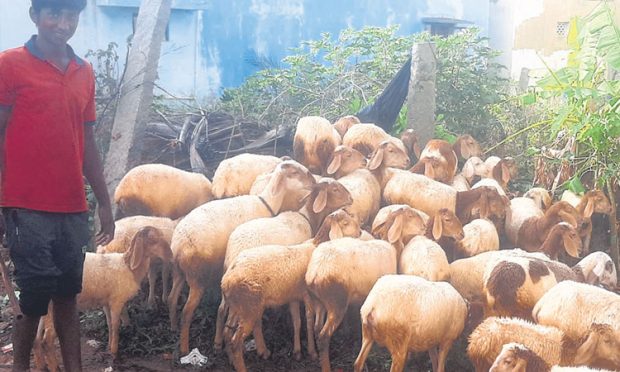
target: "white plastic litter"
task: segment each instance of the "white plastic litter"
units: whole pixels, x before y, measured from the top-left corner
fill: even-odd
[[[183,364],[190,364],[194,366],[201,366],[205,365],[208,361],[208,357],[205,356],[201,354],[197,348],[192,349],[190,353],[185,356],[180,358],[180,363]]]
[[[254,339],[251,340],[245,343],[245,350],[248,352],[256,350],[256,343]]]
[[[100,345],[101,344],[97,341],[92,339],[87,341],[86,340],[86,344],[91,347],[94,348],[98,348]]]

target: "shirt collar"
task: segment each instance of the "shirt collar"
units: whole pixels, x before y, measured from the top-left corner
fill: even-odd
[[[45,60],[44,56],[37,46],[35,42],[37,35],[33,35],[25,44],[26,49],[35,57],[41,60]],[[71,46],[67,45],[67,49],[70,57],[80,66],[84,65],[84,60],[77,56],[74,52]]]

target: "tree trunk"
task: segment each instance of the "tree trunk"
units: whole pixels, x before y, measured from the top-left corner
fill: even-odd
[[[427,42],[415,44],[412,49],[411,75],[409,88],[408,101],[408,127],[413,128],[418,136],[418,140],[421,147],[424,147],[427,142],[434,137],[436,98],[436,91],[435,86],[437,66],[436,65],[436,59],[435,44]]]

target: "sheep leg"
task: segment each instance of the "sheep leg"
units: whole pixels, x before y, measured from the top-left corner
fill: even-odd
[[[362,345],[360,351],[356,360],[354,364],[354,372],[363,372],[364,365],[369,353],[371,350],[374,342],[370,336],[369,330],[363,324],[362,329]]]
[[[294,356],[295,360],[300,361],[302,356],[301,353],[300,330],[301,326],[300,305],[299,301],[295,301],[290,303],[289,304],[289,309],[291,316],[293,324],[294,336]]]
[[[153,309],[155,306],[155,288],[157,277],[156,265],[152,265],[149,267],[148,276],[149,288],[147,304],[148,308]]]
[[[205,289],[199,282],[188,282],[189,286],[190,286],[189,295],[182,311],[182,317],[180,337],[180,351],[182,355],[187,355],[189,352],[189,332],[194,313],[203,295]]]
[[[592,233],[591,231],[587,233],[587,234],[583,239],[583,244],[582,248],[581,257],[583,257],[588,254],[589,254],[590,250],[590,245]]]
[[[329,355],[329,346],[331,338],[333,334],[342,321],[346,313],[347,307],[345,304],[344,308],[338,308],[336,305],[334,309],[327,309],[327,319],[319,335],[318,345],[322,372],[329,372],[331,371]]]
[[[252,329],[251,322],[239,321],[239,317],[236,316],[228,319],[225,332],[225,345],[229,358],[237,372],[247,372],[243,357],[244,345],[243,346],[244,341],[249,335]],[[232,332],[235,323],[237,324],[237,328]]]
[[[169,293],[170,288],[169,287],[169,283],[170,271],[171,267],[170,263],[166,262],[162,263],[162,271],[161,269],[162,277],[162,302],[166,299]]]
[[[51,320],[50,321],[50,325],[44,333],[43,340],[43,348],[47,363],[47,367],[50,372],[55,372],[60,370],[58,360],[56,354],[56,349],[54,343],[56,336],[55,329]]]
[[[408,353],[405,345],[402,349],[403,350],[397,350],[391,351],[392,362],[390,370],[390,372],[402,372],[404,369],[406,364]]]
[[[125,326],[129,326],[130,324],[130,320],[128,312],[127,307],[123,307],[120,317],[121,317],[121,324]]]
[[[35,339],[33,343],[32,353],[33,353],[35,367],[38,369],[43,370],[46,364],[45,357],[45,347],[44,343],[45,325],[45,317],[41,317],[38,326]]]
[[[313,360],[316,360],[318,357],[316,350],[314,338],[314,328],[313,324],[314,316],[314,311],[312,303],[309,296],[306,292],[304,295],[304,304],[306,316],[307,340],[307,345],[308,353]]]
[[[122,310],[122,305],[113,305],[110,309],[110,314],[111,322],[108,326],[109,336],[109,349],[115,360],[116,358],[117,360],[119,335],[120,319],[120,314]]]
[[[448,353],[450,349],[453,342],[452,340],[451,340],[439,345],[438,349],[437,368],[438,368],[436,372],[444,372],[445,370],[445,365]]]
[[[173,269],[173,285],[167,299],[168,305],[169,315],[171,326],[171,331],[178,331],[178,322],[177,307],[178,299],[184,283],[184,278],[183,274],[181,270],[177,265]]]
[[[222,348],[223,336],[224,325],[226,320],[226,316],[228,312],[228,307],[225,300],[225,298],[222,294],[222,298],[218,309],[216,321],[214,347],[215,352],[217,353],[221,352]]]
[[[256,320],[254,324],[253,330],[253,334],[256,346],[257,354],[265,360],[269,358],[271,354],[270,350],[267,348],[266,344],[262,330],[262,311],[260,315]]]
[[[428,351],[431,360],[432,366],[432,368],[433,372],[437,372],[438,366],[438,359],[437,346],[432,346]]]

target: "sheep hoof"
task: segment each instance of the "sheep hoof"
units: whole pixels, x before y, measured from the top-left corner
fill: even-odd
[[[297,361],[301,361],[302,357],[302,355],[300,351],[295,351],[294,354],[294,359]]]
[[[266,350],[257,354],[263,359],[266,360],[270,357],[271,353],[268,349],[264,349]]]

